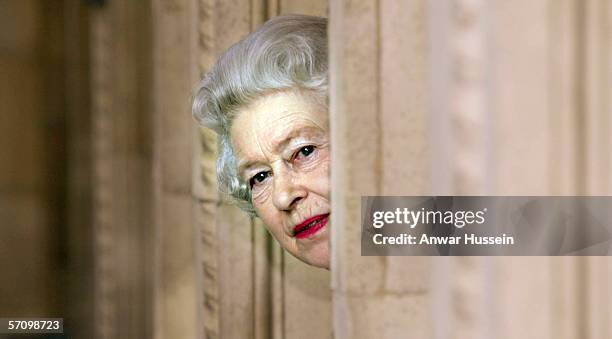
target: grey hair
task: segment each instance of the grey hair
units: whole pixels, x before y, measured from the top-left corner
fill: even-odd
[[[287,15],[271,19],[258,29],[228,49],[204,77],[197,87],[193,98],[192,109],[195,120],[218,133],[219,147],[219,156],[217,162],[217,174],[219,189],[230,196],[238,206],[251,215],[257,215],[252,203],[250,186],[238,176],[237,162],[232,145],[230,132],[232,123],[238,109],[246,106],[258,97],[275,91],[291,89],[302,89],[312,91],[317,98],[326,101],[328,84],[327,45],[327,19],[301,15]]]

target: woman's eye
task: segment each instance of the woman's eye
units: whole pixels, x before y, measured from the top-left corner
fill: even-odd
[[[300,149],[297,153],[296,156],[296,158],[301,156],[302,157],[307,157],[314,152],[315,148],[315,146],[309,145],[310,146],[305,146],[301,148]]]
[[[254,175],[249,181],[251,188],[256,185],[261,183],[266,180],[270,173],[269,171],[263,171]]]

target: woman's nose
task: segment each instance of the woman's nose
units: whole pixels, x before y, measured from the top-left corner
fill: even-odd
[[[273,190],[273,203],[278,210],[287,211],[292,210],[300,200],[304,199],[307,195],[307,191],[298,181],[294,174],[285,169],[275,171],[274,175]]]

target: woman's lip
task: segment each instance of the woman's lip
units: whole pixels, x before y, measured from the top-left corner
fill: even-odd
[[[323,214],[312,217],[307,219],[298,225],[294,228],[293,233],[294,237],[299,238],[306,238],[315,233],[320,229],[324,227],[327,223],[329,215],[329,214]],[[307,228],[311,223],[315,224]]]

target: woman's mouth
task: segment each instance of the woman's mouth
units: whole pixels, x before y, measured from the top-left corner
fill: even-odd
[[[315,216],[307,219],[303,222],[295,227],[293,231],[293,236],[300,239],[308,238],[316,233],[321,229],[327,225],[329,217],[329,213]]]

